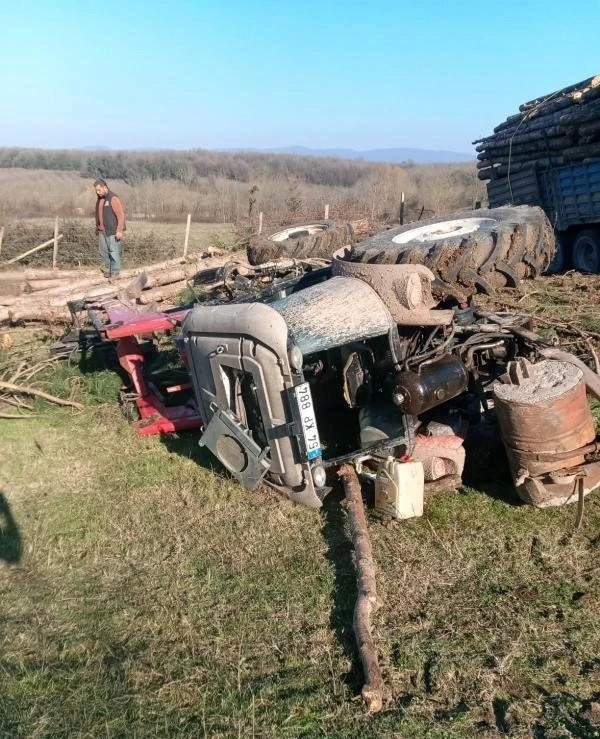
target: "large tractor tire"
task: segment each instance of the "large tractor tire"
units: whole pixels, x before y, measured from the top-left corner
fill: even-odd
[[[248,260],[252,265],[256,265],[286,257],[301,259],[312,258],[331,259],[333,253],[340,248],[354,243],[355,237],[353,226],[349,223],[341,223],[327,220],[292,226],[267,236],[257,236],[253,238],[247,249]]]
[[[573,244],[573,263],[575,268],[581,272],[595,274],[600,273],[600,231],[590,228],[581,231],[575,238]]]
[[[535,207],[519,206],[461,212],[448,217],[413,223],[380,233],[355,245],[345,258],[353,262],[385,264],[422,264],[430,268],[437,277],[432,288],[437,297],[453,296],[461,301],[478,292],[493,294],[498,287],[518,287],[521,280],[538,276],[546,270],[551,262],[555,251],[555,239],[553,230],[542,209]]]

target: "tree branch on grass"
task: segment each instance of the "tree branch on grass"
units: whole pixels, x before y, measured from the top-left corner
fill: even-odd
[[[353,543],[355,554],[355,564],[357,579],[358,595],[354,611],[353,626],[364,673],[365,679],[361,694],[369,713],[381,712],[383,705],[383,681],[378,661],[377,651],[372,635],[371,613],[378,606],[376,588],[375,571],[370,540],[368,533],[359,480],[354,468],[347,464],[342,466],[338,474],[343,481],[347,502]]]
[[[82,404],[60,398],[31,387],[18,385],[8,382],[0,381],[0,390],[7,390],[13,393],[25,394],[35,396],[59,405],[72,407],[78,410],[82,410],[84,406]]]
[[[0,413],[0,419],[20,420],[34,418],[39,417],[34,414],[14,414]]]

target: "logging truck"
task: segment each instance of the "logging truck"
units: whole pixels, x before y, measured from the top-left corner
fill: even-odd
[[[503,205],[510,201],[541,206],[545,211],[557,234],[557,252],[548,271],[557,272],[570,267],[586,273],[600,273],[600,158],[575,165],[551,168],[541,171],[532,170],[519,180],[522,186],[526,182],[526,189],[521,189],[516,197],[503,192],[499,194],[494,182],[488,182],[488,198],[492,207]]]
[[[512,205],[537,205],[544,209],[557,234],[557,252],[549,271],[556,272],[572,266],[583,272],[600,274],[600,75],[520,105],[519,112],[497,126],[492,135],[476,141],[479,178],[487,181],[489,207]]]

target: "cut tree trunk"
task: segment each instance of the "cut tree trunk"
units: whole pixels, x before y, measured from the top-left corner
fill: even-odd
[[[192,279],[200,271],[196,265],[189,266],[184,266],[161,271],[157,271],[148,276],[145,288],[149,289],[166,285],[188,279]]]
[[[6,318],[3,317],[2,311],[0,311],[0,322],[7,321],[11,323],[16,323],[24,321],[33,321],[49,323],[61,323],[72,318],[69,311],[66,307],[34,306],[22,305],[24,306],[15,306],[7,310]]]
[[[58,279],[77,279],[91,277],[101,277],[101,272],[99,268],[91,269],[60,269],[38,268],[26,268],[22,271],[18,272],[14,272],[11,274],[19,275],[27,281],[33,280]],[[0,272],[0,280],[2,275],[10,273],[4,272]]]
[[[34,292],[49,290],[49,289],[57,287],[63,287],[69,282],[64,279],[46,279],[44,280],[39,280],[27,281],[26,286],[27,284],[28,289]],[[2,289],[2,285],[0,282],[0,290]]]
[[[0,296],[0,306],[8,307],[13,305],[19,301],[19,296],[13,295],[14,296],[7,295],[5,296]]]
[[[526,109],[540,104],[550,99],[556,98],[560,95],[564,95],[579,91],[583,91],[588,89],[592,89],[600,86],[600,75],[596,75],[582,81],[575,83],[543,96],[526,102],[521,105],[519,109],[522,111]]]
[[[142,305],[147,305],[156,302],[160,302],[171,298],[178,293],[184,290],[189,286],[186,280],[170,284],[143,291],[138,300]]]

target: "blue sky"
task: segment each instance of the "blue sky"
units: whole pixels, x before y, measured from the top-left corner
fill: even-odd
[[[597,44],[600,0],[475,2],[327,1],[222,0],[218,2],[182,0],[129,0],[22,2],[0,4],[0,86],[3,102],[0,118],[0,146],[82,147],[99,145],[114,148],[202,148],[303,146],[356,148],[414,147],[472,152],[471,140],[487,133],[524,101],[600,72]]]

